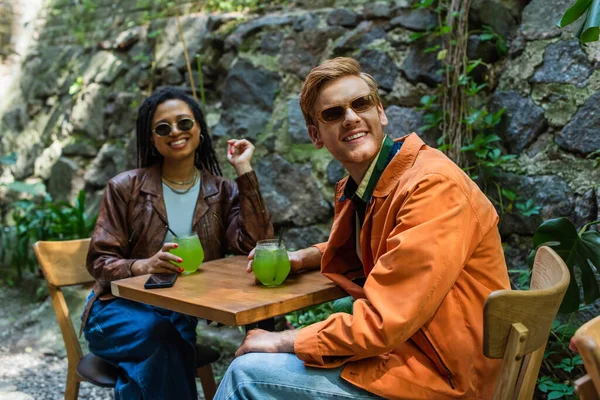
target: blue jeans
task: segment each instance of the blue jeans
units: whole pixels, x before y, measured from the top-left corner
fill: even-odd
[[[84,335],[89,344],[89,348],[92,353],[118,367],[122,370],[115,388],[115,400],[123,400],[154,399],[158,400],[171,399],[198,399],[195,380],[195,348],[197,319],[178,313],[132,301],[117,298],[103,301],[97,300],[93,303],[84,331]]]
[[[340,377],[343,367],[332,369],[324,369],[307,367],[294,354],[282,353],[249,353],[235,359],[229,367],[220,384],[214,400],[230,400],[253,399],[268,400],[341,399],[381,399],[381,398],[349,383]]]

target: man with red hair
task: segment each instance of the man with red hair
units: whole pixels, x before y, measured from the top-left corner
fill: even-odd
[[[415,134],[394,140],[384,135],[383,128],[388,122],[373,78],[361,71],[358,63],[350,58],[335,58],[313,69],[304,82],[300,102],[312,143],[319,149],[325,147],[345,168],[350,176],[338,182],[335,193],[335,215],[329,241],[290,254],[293,271],[317,268],[354,297],[353,314],[335,313],[325,320],[302,329],[282,332],[250,331],[238,351],[217,392],[217,399],[368,398],[413,399],[491,399],[501,361],[486,358],[483,353],[483,308],[485,300],[492,291],[510,288],[494,207],[472,180],[441,152],[428,146]]]

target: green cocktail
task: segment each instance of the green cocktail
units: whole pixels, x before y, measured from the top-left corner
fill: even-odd
[[[284,243],[279,244],[279,240],[264,240],[258,242],[255,251],[254,258],[252,262],[252,269],[255,276],[264,286],[273,286],[280,285],[286,278],[290,271],[290,263]]]
[[[183,236],[173,237],[173,242],[178,244],[177,249],[171,249],[170,253],[174,254],[180,257],[183,261],[179,263],[171,261],[176,266],[183,268],[182,274],[186,275],[196,271],[204,259],[204,252],[200,241],[196,233],[189,236]]]

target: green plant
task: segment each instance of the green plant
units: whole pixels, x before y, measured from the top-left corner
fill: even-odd
[[[293,312],[285,316],[287,322],[297,329],[302,328],[327,319],[331,314],[340,312],[352,314],[354,299],[350,296],[348,296],[343,298],[301,310]]]
[[[560,308],[559,313],[571,313],[579,310],[581,301],[579,284],[575,278],[575,267],[581,274],[583,294],[585,304],[590,304],[600,297],[599,285],[594,272],[600,270],[600,233],[596,231],[588,231],[589,226],[600,223],[600,221],[595,221],[587,224],[578,232],[573,223],[567,218],[562,217],[543,222],[536,231],[533,238],[534,249],[529,256],[529,264],[533,265],[534,254],[538,247],[545,245],[552,247],[564,261],[569,269],[572,278]]]
[[[0,253],[0,261],[16,274],[16,279],[20,280],[25,270],[34,271],[37,264],[32,249],[33,244],[39,240],[65,240],[89,237],[95,225],[97,216],[88,216],[85,208],[85,192],[81,190],[73,206],[65,202],[54,203],[48,195],[39,202],[28,200],[19,201],[14,204],[11,215],[15,225],[5,227],[0,234],[0,242],[2,246]],[[14,282],[13,276],[8,277],[9,284]]]
[[[581,16],[585,14],[582,25],[578,31],[577,35],[582,43],[586,43],[598,41],[600,34],[600,0],[577,0],[571,7],[566,10],[562,17],[557,23],[558,28],[563,28],[578,20]]]

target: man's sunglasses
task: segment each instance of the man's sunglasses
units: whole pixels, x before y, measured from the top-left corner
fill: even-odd
[[[159,136],[163,137],[167,136],[172,132],[172,128],[171,124],[165,122],[161,122],[151,131]],[[195,120],[188,118],[183,118],[176,123],[178,130],[183,131],[188,131],[192,129],[195,123]]]
[[[350,108],[357,113],[363,113],[375,107],[378,103],[378,97],[373,93],[360,96],[343,105],[338,105],[326,108],[317,112],[317,119],[324,124],[328,124],[336,122],[344,118],[347,109]]]

